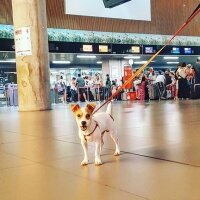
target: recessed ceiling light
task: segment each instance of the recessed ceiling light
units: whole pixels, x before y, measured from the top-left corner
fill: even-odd
[[[53,64],[70,64],[72,62],[68,61],[52,61]]]
[[[149,61],[135,61],[134,64],[145,64]],[[157,61],[152,61],[149,63],[155,63]]]
[[[162,58],[166,59],[170,59],[175,60],[180,58],[178,57],[171,57],[173,56],[169,57],[171,56],[166,56]]]
[[[178,64],[180,62],[167,62],[167,64]]]
[[[142,57],[138,56],[125,56],[124,59],[140,59]]]
[[[16,63],[16,59],[9,59],[7,60],[0,60],[0,63]]]
[[[102,64],[102,61],[98,61],[95,63],[99,64]]]
[[[144,64],[148,62],[146,61],[138,61],[134,62],[134,64]]]
[[[93,59],[97,57],[94,55],[77,55],[77,58],[89,58]]]

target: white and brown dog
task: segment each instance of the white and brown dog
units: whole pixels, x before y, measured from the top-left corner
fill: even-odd
[[[95,156],[95,165],[101,165],[102,163],[100,156],[103,144],[103,136],[105,132],[109,132],[111,137],[113,140],[115,144],[115,151],[114,155],[117,156],[121,153],[120,152],[117,135],[116,126],[113,118],[111,115],[111,103],[108,104],[107,111],[105,112],[97,113],[93,115],[93,112],[96,106],[95,103],[89,103],[85,106],[87,107],[82,108],[77,104],[71,104],[71,109],[75,115],[79,130],[79,138],[81,139],[81,143],[84,151],[84,158],[82,162],[81,161],[81,165],[87,165],[88,163],[87,142],[91,142],[94,141],[96,145]]]

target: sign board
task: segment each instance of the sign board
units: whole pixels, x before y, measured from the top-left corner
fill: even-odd
[[[124,82],[126,82],[132,75],[132,67],[130,66],[124,66]],[[125,89],[132,89],[133,87],[133,81],[132,81],[126,85]]]
[[[15,47],[16,57],[21,56],[27,56],[32,55],[32,49],[31,40],[30,27],[21,27],[23,28],[19,28],[15,29]]]
[[[118,66],[111,66],[111,78],[118,78],[119,76],[119,70]]]
[[[90,16],[96,17],[111,18],[123,19],[136,20],[151,21],[151,1],[149,0],[134,0],[130,1],[124,0],[65,0],[65,14],[75,15]],[[105,4],[106,1],[107,2],[106,4],[108,4],[112,7],[111,4],[119,5],[117,6],[112,8],[105,8]],[[122,4],[116,3],[118,2],[125,2]]]

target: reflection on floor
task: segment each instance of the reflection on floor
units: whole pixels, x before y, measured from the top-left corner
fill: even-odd
[[[183,101],[125,102],[113,102],[113,115],[117,123],[122,153],[120,157],[113,157],[114,147],[111,139],[106,135],[102,158],[103,166],[97,167],[93,164],[94,156],[94,145],[89,145],[89,151],[90,165],[83,167],[79,166],[83,157],[83,153],[77,133],[77,126],[68,105],[55,105],[51,111],[39,112],[18,112],[16,108],[0,108],[0,200],[81,200],[85,199],[106,200],[143,200],[147,199],[154,200],[197,200],[200,196],[200,118],[200,100],[187,101]]]

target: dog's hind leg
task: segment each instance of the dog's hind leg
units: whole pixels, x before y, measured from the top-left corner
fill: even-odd
[[[114,155],[117,156],[121,155],[120,154],[119,141],[119,140],[117,136],[117,131],[116,130],[112,131],[109,131],[110,135],[113,140],[115,144],[115,151]]]
[[[82,167],[83,166],[88,164],[88,154],[87,150],[88,146],[87,145],[87,141],[85,140],[81,140],[82,148],[83,146],[84,155],[84,159],[81,163]]]
[[[103,135],[102,134],[101,139],[100,150],[100,154],[101,154],[103,147],[104,143],[103,139]]]

